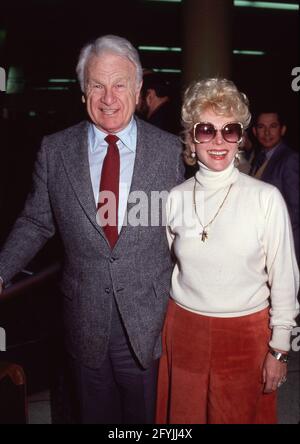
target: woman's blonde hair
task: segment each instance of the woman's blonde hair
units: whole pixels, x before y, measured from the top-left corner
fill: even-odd
[[[191,164],[196,163],[196,159],[191,159],[192,130],[195,123],[201,121],[201,113],[210,109],[218,115],[232,117],[237,121],[242,123],[245,130],[249,125],[251,117],[249,110],[249,102],[247,97],[244,93],[240,92],[232,81],[226,79],[212,78],[200,80],[193,83],[187,88],[184,94],[181,117],[182,117],[183,133],[183,143],[186,145],[184,153],[184,158],[186,163]]]

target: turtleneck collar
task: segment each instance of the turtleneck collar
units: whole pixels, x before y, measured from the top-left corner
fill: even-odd
[[[239,172],[234,165],[234,159],[227,168],[221,171],[214,171],[210,169],[205,165],[198,160],[199,169],[196,174],[196,178],[198,182],[203,188],[212,189],[224,188],[235,182],[238,178]]]

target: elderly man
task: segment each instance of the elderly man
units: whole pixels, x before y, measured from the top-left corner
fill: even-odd
[[[0,254],[0,275],[4,285],[30,260],[53,234],[58,229],[64,248],[63,274],[61,284],[64,300],[65,341],[80,406],[80,423],[153,423],[158,359],[161,352],[160,336],[168,298],[171,270],[171,261],[160,213],[160,223],[139,223],[138,218],[129,217],[137,195],[151,202],[151,192],[169,190],[182,180],[181,145],[177,138],[135,118],[134,113],[142,83],[142,71],[137,51],[126,39],[110,35],[99,38],[81,50],[77,67],[77,72],[90,122],[85,121],[58,133],[45,137],[35,165],[33,189]]]
[[[256,157],[254,158],[250,174],[257,178],[276,186],[282,194],[287,205],[291,221],[292,226],[297,260],[299,265],[299,229],[300,225],[299,218],[299,153],[292,149],[284,142],[283,138],[287,129],[279,112],[275,109],[268,109],[270,110],[258,112],[253,128],[253,132],[259,143],[260,149]]]

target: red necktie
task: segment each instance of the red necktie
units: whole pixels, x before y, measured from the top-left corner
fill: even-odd
[[[103,164],[100,184],[100,188],[98,210],[105,205],[106,210],[103,214],[100,210],[100,221],[106,236],[112,248],[113,248],[118,238],[118,212],[119,190],[120,159],[117,145],[118,137],[110,134],[104,139],[108,144],[107,154],[106,155]],[[108,192],[106,196],[101,198],[101,192]]]

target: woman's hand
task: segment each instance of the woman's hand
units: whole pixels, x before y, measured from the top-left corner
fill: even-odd
[[[264,385],[264,393],[271,393],[277,389],[282,383],[286,381],[287,373],[287,364],[278,360],[268,352],[265,359],[262,372],[262,378]],[[280,350],[275,350],[278,351]],[[280,352],[283,353],[285,352]]]

